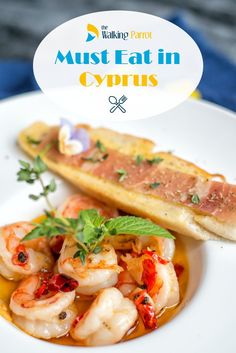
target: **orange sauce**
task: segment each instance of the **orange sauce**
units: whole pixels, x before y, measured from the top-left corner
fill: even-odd
[[[173,263],[182,265],[184,269],[183,273],[179,276],[180,298],[180,304],[183,299],[186,293],[188,282],[189,272],[188,261],[185,247],[181,239],[180,240],[177,236],[175,241],[176,247]],[[17,282],[13,282],[5,279],[0,275],[0,315],[7,319],[7,320],[11,320],[11,315],[9,307],[10,298],[12,293],[17,286]],[[123,338],[123,341],[129,340],[146,334],[151,331],[145,329],[143,324],[140,319],[135,327]],[[180,305],[174,306],[176,307],[166,309],[158,319],[158,325],[159,327],[163,325],[167,322],[171,320],[180,310]],[[63,337],[48,340],[53,343],[65,345],[80,346],[81,343],[74,341],[69,334]],[[89,307],[92,302],[87,300],[81,299],[77,299],[76,303],[78,308],[79,314],[85,312]]]

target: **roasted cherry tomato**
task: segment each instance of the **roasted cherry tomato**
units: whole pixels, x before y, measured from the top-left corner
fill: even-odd
[[[157,274],[155,262],[154,263],[153,259],[144,259],[142,264],[143,264],[142,280],[147,289],[148,292],[150,292],[153,288],[156,282],[157,278]]]
[[[157,319],[155,315],[155,310],[154,306],[150,297],[147,293],[146,291],[142,290],[134,295],[134,302],[136,306],[140,316],[143,322],[146,329],[153,329],[157,328]]]

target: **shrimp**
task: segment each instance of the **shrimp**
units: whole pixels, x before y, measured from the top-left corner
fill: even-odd
[[[7,225],[0,229],[0,274],[6,278],[12,280],[18,280],[37,272],[42,269],[49,269],[53,264],[53,259],[46,239],[44,238],[37,239],[20,243],[24,236],[32,230],[34,226],[27,222],[20,222]]]
[[[128,270],[124,270],[118,274],[118,282],[116,286],[121,292],[125,297],[129,297],[130,294],[137,288],[137,284],[132,277]]]
[[[172,260],[174,255],[175,249],[175,243],[174,239],[166,238],[151,236],[151,244],[150,242],[145,244],[144,243],[146,237],[142,238],[143,244],[142,242],[142,247],[149,247],[154,250],[157,251],[158,254],[166,259],[171,260]],[[152,242],[155,243],[156,241],[157,245],[158,246],[152,246]],[[159,251],[157,250],[158,248],[159,250]]]
[[[38,274],[32,275],[22,281],[17,289],[12,294],[10,301],[10,308],[13,313],[13,322],[25,331],[35,337],[47,339],[54,337],[59,337],[65,335],[70,329],[72,323],[77,315],[77,311],[73,303],[75,298],[75,288],[78,284],[73,281],[60,275],[55,275],[44,273],[40,273]]]
[[[97,209],[100,214],[101,215],[107,218],[117,217],[118,215],[118,211],[114,208],[109,207],[104,204],[103,203],[83,194],[77,194],[70,196],[65,202],[59,209],[59,211],[64,217],[73,218],[77,218],[80,210],[89,209]]]
[[[111,244],[116,250],[120,250],[124,251],[133,250],[138,253],[141,253],[142,249],[144,249],[148,247],[153,250],[157,252],[157,254],[169,260],[172,260],[175,250],[175,243],[173,239],[157,237],[155,236],[144,236],[140,237],[133,235],[120,235],[118,236],[113,236],[106,239],[107,243]]]
[[[94,294],[101,289],[113,286],[117,283],[118,277],[118,273],[122,270],[117,263],[117,256],[113,247],[108,244],[103,245],[101,250],[98,254],[92,253],[88,254],[83,265],[80,258],[73,258],[78,249],[75,240],[68,237],[64,242],[58,262],[58,272],[76,279],[80,283],[76,290],[78,294],[90,295]]]
[[[137,283],[133,278],[127,268],[127,263],[120,258],[119,259],[119,264],[122,268],[124,270],[120,272],[118,276],[118,281],[116,285],[116,289],[117,288],[120,290],[124,297],[129,297],[132,292],[136,289],[138,284]],[[123,255],[119,256],[120,257]]]
[[[127,264],[127,269],[135,281],[137,282],[138,286],[144,287],[147,289],[147,293],[150,295],[153,300],[155,307],[155,313],[158,314],[163,309],[167,307],[171,307],[178,304],[179,300],[179,286],[173,264],[169,261],[159,256],[154,252],[149,250],[144,250],[141,256],[136,255],[136,257],[132,256],[128,254],[121,259]]]
[[[78,317],[75,321],[70,332],[72,338],[88,346],[105,345],[116,343],[120,341],[130,328],[132,328],[138,316],[135,305],[129,298],[124,298],[119,290],[113,287],[101,290],[89,309],[82,317]]]
[[[174,306],[178,304],[180,299],[179,290],[179,286],[173,264],[170,262],[163,264],[157,261],[156,266],[156,270],[157,274],[161,279],[163,283],[159,290],[156,294],[154,294],[152,298],[153,298],[155,305],[155,309],[156,313],[158,313],[164,308],[166,308]]]

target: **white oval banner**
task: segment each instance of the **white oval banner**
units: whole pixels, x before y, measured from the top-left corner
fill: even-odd
[[[101,119],[105,118],[118,120],[139,119],[156,115],[173,108],[185,100],[196,88],[200,80],[203,69],[203,62],[199,48],[190,36],[184,31],[167,20],[151,15],[137,12],[125,11],[105,11],[81,16],[64,23],[49,33],[40,44],[36,51],[34,58],[34,71],[35,77],[40,87],[45,94],[56,103],[79,116]]]

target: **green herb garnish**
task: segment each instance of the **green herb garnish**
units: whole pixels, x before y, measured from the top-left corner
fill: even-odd
[[[152,165],[153,164],[158,164],[163,161],[163,158],[159,157],[155,157],[152,159],[146,159],[147,162]],[[135,159],[136,166],[137,165],[139,165],[144,161],[144,157],[141,155],[137,155]]]
[[[79,257],[81,261],[82,265],[85,265],[86,257],[87,254],[85,250],[84,249],[80,249],[74,254],[73,258],[75,258]]]
[[[27,143],[34,145],[38,145],[42,142],[39,140],[37,140],[31,137],[32,136],[27,136],[26,139],[27,139]]]
[[[133,216],[121,216],[116,218],[106,219],[100,215],[96,209],[81,210],[77,219],[59,218],[50,215],[39,224],[35,224],[35,228],[22,239],[25,241],[35,239],[41,237],[46,237],[51,238],[58,235],[72,236],[76,240],[78,249],[74,255],[74,258],[79,257],[82,263],[85,261],[86,255],[92,252],[96,254],[102,250],[101,244],[105,237],[124,234],[130,234],[140,236],[149,235],[170,238],[174,237],[166,230],[160,227],[149,220]]]
[[[21,241],[25,241],[42,237],[51,238],[60,235],[70,236],[74,238],[78,249],[74,254],[74,258],[79,257],[83,265],[86,260],[86,256],[90,253],[99,253],[102,249],[102,241],[107,237],[124,234],[130,234],[140,236],[150,235],[167,238],[174,238],[169,232],[147,219],[133,216],[122,216],[115,218],[107,219],[99,214],[96,209],[91,209],[81,210],[76,219],[63,217],[52,205],[48,198],[48,193],[56,191],[56,184],[54,178],[49,185],[45,185],[42,179],[42,175],[48,168],[39,155],[34,160],[32,166],[29,162],[20,161],[21,168],[17,174],[19,180],[31,184],[39,180],[43,190],[39,195],[29,195],[32,199],[37,200],[41,197],[45,197],[50,211],[45,211],[46,217],[41,223],[34,224],[35,228],[24,237]],[[122,177],[128,174],[123,170],[119,170],[118,174]]]
[[[173,238],[173,236],[166,230],[157,225],[151,221],[140,217],[132,216],[120,216],[106,221],[105,224],[108,230],[110,235],[126,234],[143,236],[146,235],[151,235],[158,236],[166,238]]]
[[[161,183],[159,182],[152,182],[154,183],[150,183],[150,187],[151,189],[155,189],[160,186]]]
[[[96,246],[93,251],[94,254],[97,254],[101,252],[102,251],[102,247],[100,246]]]
[[[19,181],[23,181],[29,184],[33,184],[35,181],[39,181],[42,187],[43,191],[39,194],[38,195],[30,194],[29,197],[33,200],[37,200],[43,197],[45,198],[48,205],[51,210],[54,210],[53,207],[48,198],[48,194],[56,191],[56,184],[54,179],[52,179],[48,185],[45,185],[41,177],[42,174],[47,170],[47,166],[46,165],[43,161],[40,156],[38,156],[34,159],[32,167],[29,162],[27,162],[20,160],[19,162],[21,166],[21,167],[17,174],[18,178],[16,179]]]
[[[106,148],[100,140],[97,140],[96,142],[96,146],[100,151],[104,153],[105,151],[106,153]]]
[[[144,159],[145,158],[141,155],[137,155],[135,159],[135,161],[136,165],[140,165]]]
[[[200,203],[200,199],[198,195],[197,194],[194,194],[193,196],[192,194],[191,201],[194,205],[195,204],[199,204]]]
[[[119,169],[116,171],[119,176],[119,182],[121,182],[125,180],[126,177],[127,179],[128,174],[126,170],[122,169]]]
[[[147,162],[152,165],[154,164],[158,164],[163,161],[163,158],[159,157],[156,157],[152,159],[147,159]]]
[[[85,161],[88,161],[94,163],[105,161],[109,156],[109,154],[107,153],[103,155],[99,158],[89,157],[82,157],[81,159]]]

